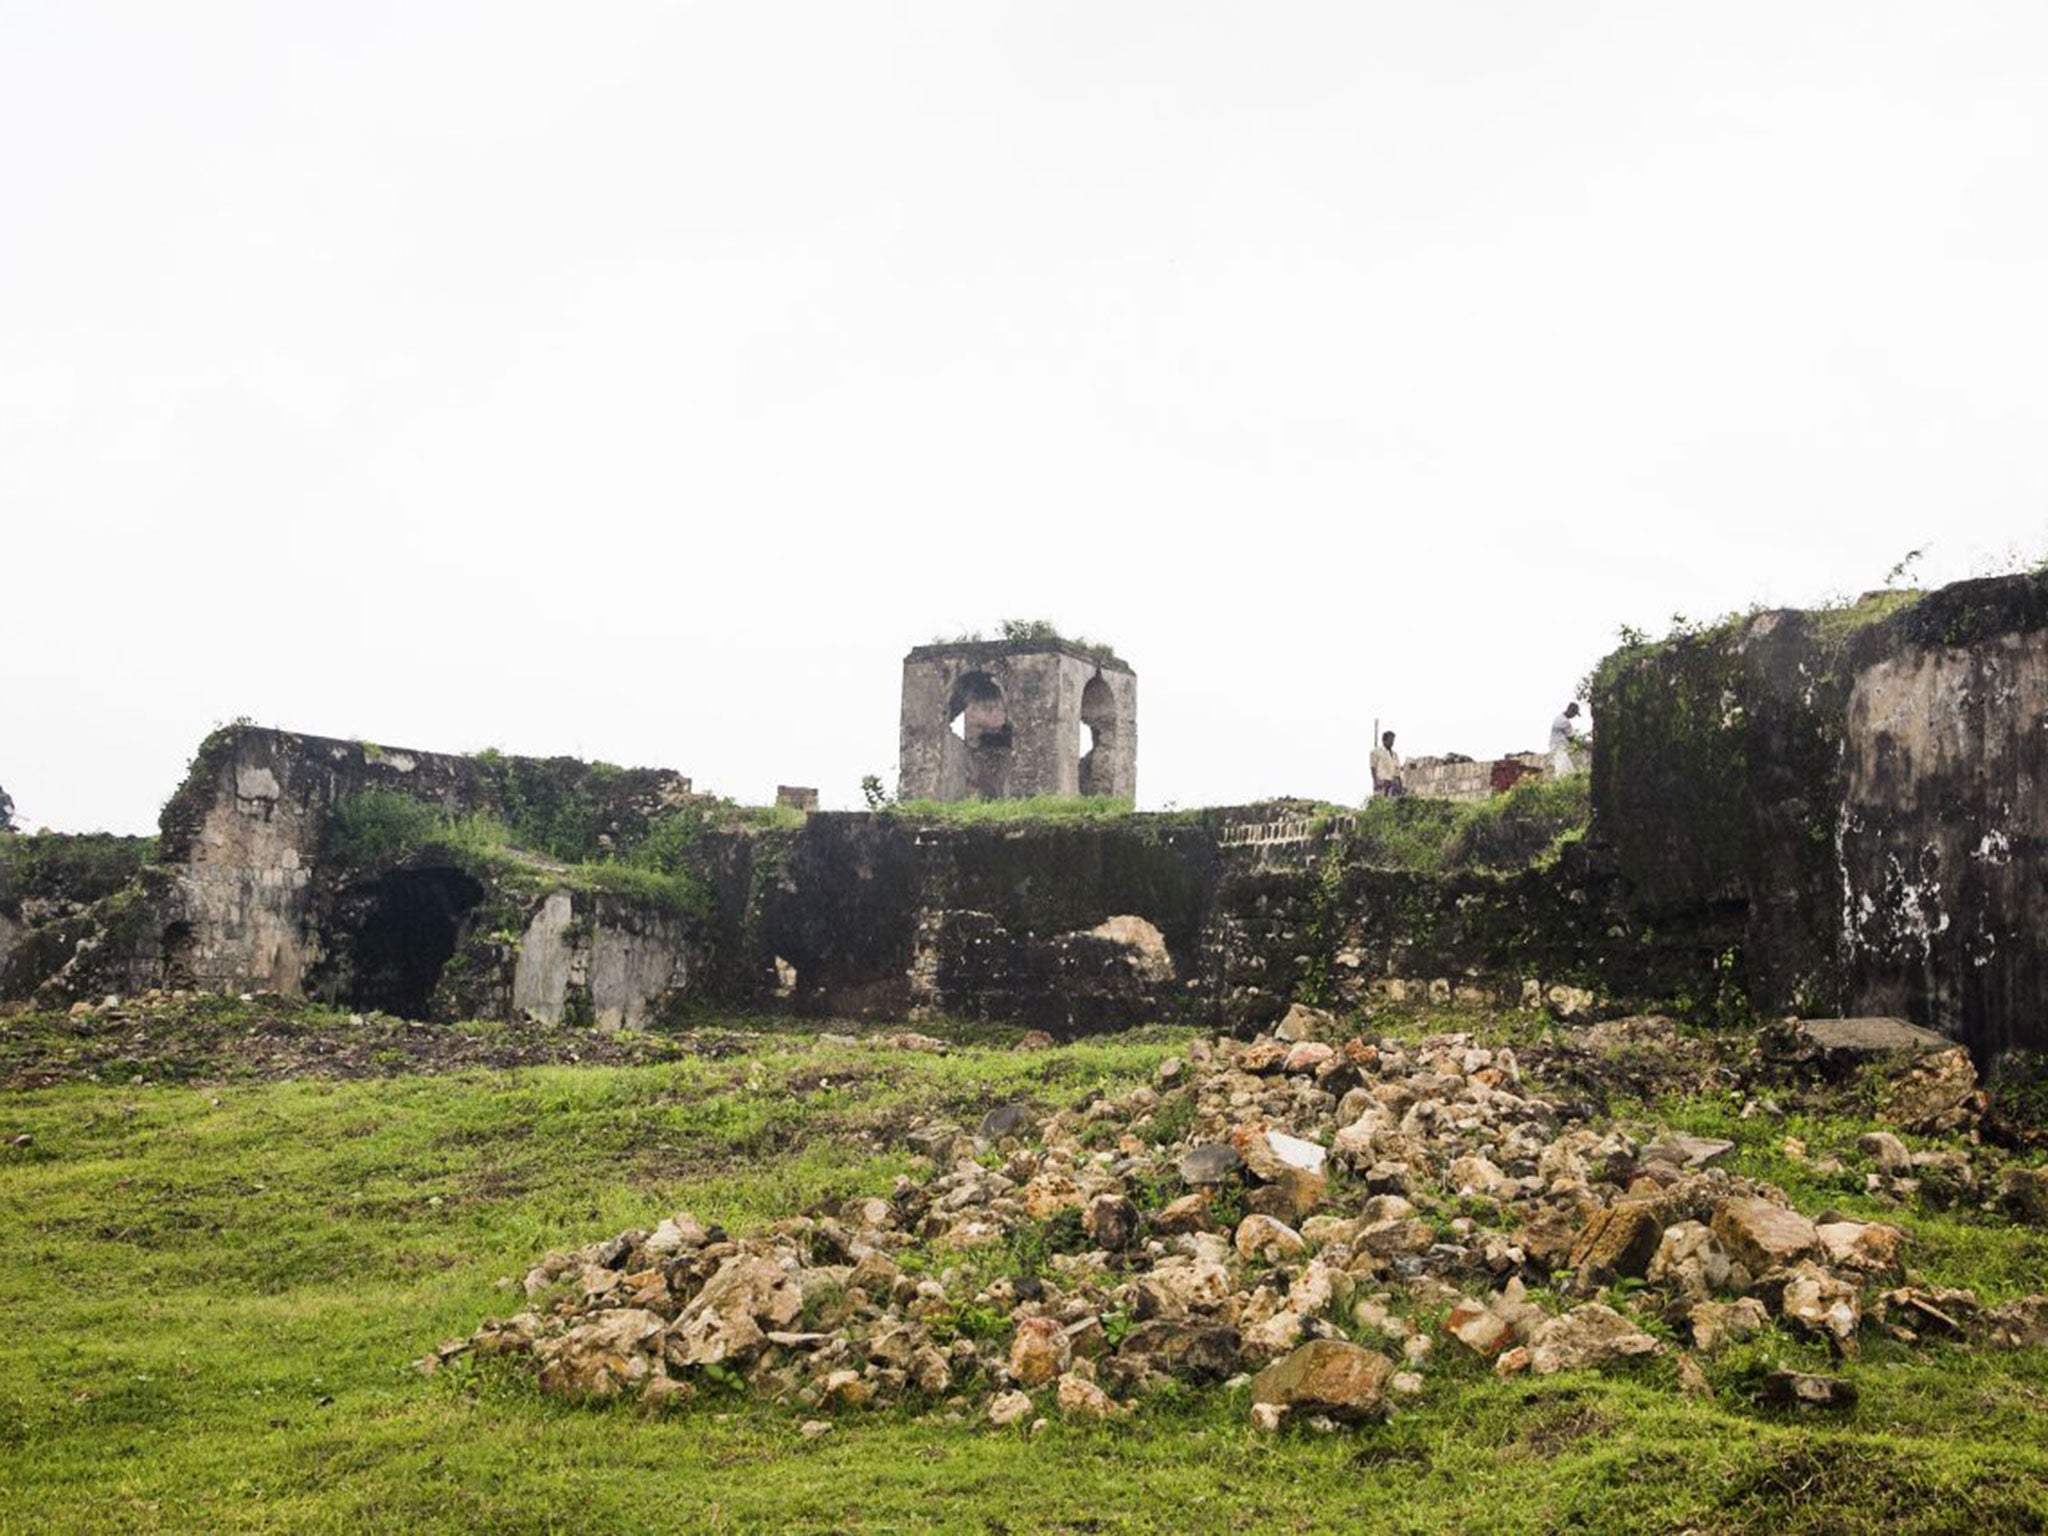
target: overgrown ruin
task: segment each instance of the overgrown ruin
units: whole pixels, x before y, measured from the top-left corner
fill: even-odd
[[[0,995],[48,1002],[174,986],[303,994],[404,1015],[644,1024],[700,1005],[846,1016],[955,1017],[1019,1022],[1067,1035],[1162,1018],[1268,1023],[1295,1002],[1342,1006],[1392,994],[1539,1003],[1569,1013],[1651,1004],[1694,1016],[1896,1013],[1967,1043],[1982,1063],[2045,1043],[2038,1005],[2048,944],[2043,784],[2048,741],[2048,577],[1986,579],[1822,613],[1771,611],[1611,655],[1597,671],[1589,820],[1566,782],[1533,781],[1462,812],[1418,797],[1352,811],[1301,804],[979,822],[906,806],[869,813],[749,813],[699,795],[677,774],[557,760],[449,756],[235,726],[211,736],[166,810],[155,860],[67,905],[0,892]],[[1135,782],[1135,676],[1121,663],[1065,642],[1005,641],[918,647],[904,662],[904,800],[1130,794]]]
[[[1109,797],[1133,802],[1136,792],[1136,678],[1132,669],[1105,649],[1054,637],[931,644],[912,650],[903,662],[899,793],[904,800],[1025,799],[1043,796]]]

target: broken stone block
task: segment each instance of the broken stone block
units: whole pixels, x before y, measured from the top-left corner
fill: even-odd
[[[1575,1288],[1583,1292],[1594,1290],[1619,1278],[1645,1275],[1663,1237],[1663,1226],[1650,1205],[1626,1200],[1594,1213],[1575,1240],[1567,1260],[1575,1275]]]
[[[1131,1246],[1138,1234],[1141,1219],[1134,1202],[1122,1196],[1103,1194],[1090,1201],[1084,1212],[1083,1226],[1088,1239],[1101,1248],[1115,1253]]]
[[[1446,1171],[1446,1176],[1454,1192],[1460,1195],[1492,1196],[1498,1194],[1507,1177],[1498,1166],[1482,1154],[1469,1154],[1451,1161]]]
[[[1768,1325],[1768,1316],[1761,1302],[1750,1296],[1731,1302],[1703,1301],[1693,1306],[1687,1315],[1696,1348],[1710,1355],[1728,1344],[1753,1336]]]
[[[988,1417],[991,1424],[999,1428],[1008,1428],[1023,1422],[1030,1417],[1033,1411],[1032,1399],[1025,1392],[1012,1390],[997,1395],[989,1404]]]
[[[1585,1303],[1537,1328],[1529,1343],[1531,1368],[1538,1374],[1552,1374],[1564,1370],[1601,1367],[1614,1362],[1655,1353],[1659,1348],[1657,1341],[1613,1309],[1599,1303]]]
[[[1948,1049],[1954,1043],[1946,1036],[1898,1018],[1884,1017],[1800,1019],[1793,1026],[1800,1043],[1826,1058],[1860,1061],[1900,1054],[1921,1055]]]
[[[1360,1346],[1336,1340],[1319,1340],[1304,1344],[1258,1373],[1252,1384],[1253,1402],[1281,1407],[1292,1413],[1321,1413],[1342,1421],[1352,1421],[1376,1415],[1384,1406],[1386,1385],[1397,1367],[1385,1357]]]
[[[1974,1064],[1967,1050],[1956,1047],[1924,1056],[1890,1083],[1877,1118],[1912,1131],[1932,1132],[1956,1128],[1972,1118],[1978,1084]]]
[[[1756,1197],[1737,1197],[1722,1201],[1712,1214],[1712,1231],[1732,1257],[1755,1275],[1794,1263],[1819,1249],[1819,1235],[1813,1223],[1793,1211]]]
[[[1124,1338],[1117,1351],[1117,1360],[1127,1366],[1198,1384],[1212,1384],[1226,1380],[1239,1370],[1243,1349],[1238,1330],[1228,1326],[1160,1320],[1136,1324]]]
[[[1272,1262],[1301,1256],[1306,1250],[1306,1243],[1293,1228],[1268,1215],[1252,1214],[1244,1218],[1235,1233],[1234,1246],[1240,1258],[1249,1261],[1262,1258]]]
[[[1681,1394],[1698,1399],[1711,1399],[1715,1394],[1704,1370],[1692,1355],[1681,1353],[1675,1362]]]
[[[1443,1321],[1444,1330],[1467,1347],[1484,1356],[1494,1356],[1513,1342],[1513,1334],[1508,1324],[1478,1301],[1464,1301],[1453,1307]]]
[[[1872,1159],[1880,1172],[1890,1176],[1910,1175],[1913,1165],[1912,1154],[1900,1138],[1890,1132],[1880,1131],[1863,1134],[1857,1141],[1858,1150]]]
[[[1336,1049],[1329,1044],[1312,1041],[1303,1041],[1292,1046],[1282,1060],[1281,1070],[1288,1075],[1310,1075],[1336,1056]]]
[[[1736,1265],[1708,1227],[1696,1221],[1682,1221],[1665,1230],[1646,1274],[1651,1283],[1667,1286],[1685,1296],[1704,1297],[1717,1291],[1746,1288],[1750,1279],[1747,1271]]]
[[[1901,1230],[1888,1224],[1843,1221],[1821,1224],[1816,1229],[1823,1254],[1831,1264],[1869,1274],[1890,1274],[1899,1271],[1905,1236]]]
[[[1703,1169],[1719,1161],[1735,1148],[1732,1141],[1700,1137],[1679,1133],[1666,1133],[1644,1150],[1645,1161],[1662,1162],[1687,1171]]]
[[[1068,1369],[1072,1360],[1070,1343],[1062,1326],[1055,1318],[1031,1317],[1019,1321],[1007,1362],[1010,1375],[1021,1385],[1027,1387],[1042,1385],[1055,1379]]]
[[[1272,1031],[1276,1039],[1290,1043],[1333,1039],[1342,1031],[1335,1014],[1299,1003],[1294,1003]]]
[[[1012,1103],[992,1109],[985,1114],[977,1126],[977,1139],[990,1142],[1013,1136],[1029,1136],[1036,1127],[1037,1112],[1032,1105],[1024,1103]]]
[[[1077,1374],[1070,1372],[1059,1377],[1056,1399],[1061,1414],[1065,1417],[1100,1421],[1116,1412],[1116,1405],[1098,1385]]]
[[[1244,1164],[1236,1148],[1228,1142],[1215,1142],[1196,1146],[1183,1153],[1178,1162],[1178,1172],[1184,1183],[1197,1186],[1220,1184],[1240,1169]]]
[[[1834,1340],[1845,1348],[1851,1346],[1861,1319],[1857,1290],[1811,1260],[1803,1260],[1783,1278],[1779,1301],[1780,1314],[1791,1323]]]
[[[1229,1274],[1222,1263],[1197,1257],[1179,1256],[1161,1261],[1134,1283],[1134,1306],[1141,1317],[1179,1318],[1191,1312],[1208,1312],[1222,1308],[1232,1295]]]
[[[1986,1341],[1996,1348],[2048,1348],[2048,1295],[2035,1294],[1995,1307],[1986,1317]]]
[[[653,1312],[620,1308],[534,1347],[540,1366],[539,1380],[543,1390],[570,1397],[607,1398],[646,1380],[654,1372],[665,1325],[664,1320]]]

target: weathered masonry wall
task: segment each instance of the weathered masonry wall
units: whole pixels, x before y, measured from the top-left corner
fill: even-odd
[[[1548,770],[1548,760],[1543,754],[1521,753],[1494,760],[1475,760],[1456,755],[1412,758],[1402,763],[1402,783],[1405,794],[1422,798],[1469,801],[1484,800],[1509,789],[1522,779],[1544,775]]]
[[[1365,867],[1352,852],[1353,818],[1261,806],[1070,825],[989,826],[921,822],[897,815],[825,814],[755,852],[767,874],[755,886],[750,958],[733,975],[740,986],[786,966],[792,1006],[817,1015],[944,1016],[1015,1021],[1066,1034],[1184,1016],[1254,1023],[1276,1016],[1297,998],[1342,1005],[1391,994],[1517,1003],[1599,989],[1632,995],[1693,985],[1714,966],[1712,952],[1662,946],[1651,937],[1614,942],[1607,886],[1581,866],[1504,876],[1408,874]]]
[[[687,991],[699,943],[694,924],[626,897],[553,885],[550,860],[534,855],[515,881],[492,878],[426,852],[360,869],[335,862],[326,844],[336,806],[376,791],[424,803],[455,817],[480,812],[516,819],[537,838],[598,845],[641,836],[654,818],[691,801],[690,781],[662,770],[621,770],[572,761],[435,754],[237,726],[210,736],[163,814],[160,859],[119,892],[28,935],[0,960],[0,995],[59,999],[164,986],[319,995],[343,1003],[429,1018],[510,1016],[514,999],[540,1017],[616,1024],[643,1023]]]
[[[1986,1061],[2009,1049],[2048,1046],[2048,1020],[2040,1006],[2048,941],[2048,862],[2043,842],[2048,745],[2048,578],[2036,575],[1965,582],[1909,601],[1869,602],[1847,613],[1764,612],[1728,630],[1610,657],[1595,695],[1594,831],[1642,921],[1721,945],[1755,1005],[1768,1011],[1895,1012],[1964,1040]]]
[[[1845,991],[1858,1008],[1896,1012],[1966,1039],[1987,1059],[2014,1047],[2048,1047],[2048,683],[2048,582],[2037,579],[1970,585],[1937,593],[1856,645],[1847,700],[1837,841]]]
[[[963,823],[914,813],[814,814],[793,831],[674,819],[693,797],[676,775],[555,761],[415,753],[244,728],[211,737],[164,816],[159,861],[53,906],[0,893],[0,996],[48,1001],[163,985],[294,991],[426,1018],[515,1016],[639,1025],[696,1004],[874,1016],[961,1015],[1079,1032],[1162,1018],[1259,1022],[1296,1000],[1341,1004],[1391,994],[1584,1006],[1583,993],[1702,1014],[1895,1012],[1967,1041],[1982,1060],[2048,1041],[2048,577],[1982,581],[1831,613],[1777,612],[1609,658],[1597,678],[1591,828],[1554,850],[1550,824],[1490,841],[1483,863],[1520,872],[1404,873],[1400,815],[1454,814],[1424,801],[1343,814],[1301,803],[1072,822]],[[480,865],[427,842],[382,859],[338,863],[327,841],[336,806],[370,792],[503,819],[523,841]],[[577,863],[634,846],[658,823],[688,833],[691,890],[576,875]],[[1040,680],[1061,711],[1084,665],[1057,652]],[[954,656],[930,687],[953,689],[971,657]]]
[[[934,645],[914,649],[904,661],[900,731],[899,792],[905,800],[1016,799],[1044,796],[1094,795],[1136,798],[1136,677],[1128,667],[1055,642],[1019,641]]]

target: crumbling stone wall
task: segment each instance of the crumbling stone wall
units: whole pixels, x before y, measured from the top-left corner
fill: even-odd
[[[1136,678],[1126,664],[1059,641],[1000,641],[931,645],[912,650],[904,661],[900,733],[899,792],[904,800],[1017,799],[1045,796],[1093,795],[1136,798]]]
[[[761,870],[746,957],[712,992],[724,998],[767,995],[782,965],[791,1006],[817,1015],[939,1016],[1016,1021],[1065,1035],[1178,1017],[1262,1023],[1298,1000],[1349,1004],[1394,990],[1476,996],[1511,1003],[1594,986],[1660,986],[1712,960],[1689,948],[1672,955],[1651,941],[1630,946],[1627,964],[1613,961],[1598,881],[1586,873],[1423,875],[1371,868],[1353,848],[1354,818],[1270,805],[1065,824],[988,825],[930,822],[895,814],[824,814],[755,845]]]
[[[1662,644],[1626,647],[1599,670],[1590,833],[1556,850],[1549,821],[1490,839],[1489,869],[1402,867],[1375,816],[1298,803],[1068,823],[968,824],[903,812],[810,815],[800,828],[708,827],[692,849],[705,877],[702,912],[575,881],[563,859],[630,845],[690,794],[676,776],[571,763],[414,753],[243,728],[211,737],[164,816],[161,860],[89,906],[32,922],[8,905],[0,995],[54,1000],[168,983],[397,1000],[431,1018],[535,1016],[575,1022],[643,1023],[693,1003],[877,1016],[925,1013],[1027,1022],[1068,1034],[1168,1017],[1263,1023],[1294,1001],[1349,1003],[1384,994],[1543,1002],[1571,1013],[1592,993],[1699,1014],[1897,1012],[1968,1042],[1981,1059],[2048,1043],[2039,1004],[2048,949],[2048,576],[1976,582],[1836,613],[1771,612]],[[496,872],[422,855],[337,868],[324,839],[335,805],[370,788],[505,817],[533,849]],[[1063,701],[1077,658],[1054,650],[1047,686]]]
[[[1764,1012],[1898,1012],[1968,1043],[1984,1061],[2007,1049],[2048,1045],[2038,1004],[2048,943],[2041,789],[2048,735],[2048,578],[2038,574],[1967,582],[1914,598],[1887,596],[1838,613],[1766,612],[1713,632],[1623,651],[1603,665],[1595,690],[1594,843],[1622,884],[1624,906],[1640,922],[1718,947],[1749,1001]]]
[[[1987,1061],[2011,1049],[2048,1047],[2048,801],[2048,578],[1965,583],[1936,593],[1856,641],[1847,693],[1837,835],[1843,982],[1855,1011],[1897,1013],[1964,1039]]]
[[[236,725],[209,736],[162,815],[161,862],[83,913],[29,932],[0,971],[0,995],[64,999],[164,985],[228,991],[267,990],[438,1018],[508,1016],[514,995],[544,995],[541,1017],[637,1024],[687,987],[698,936],[688,919],[611,892],[551,890],[548,858],[532,853],[516,882],[418,857],[362,870],[338,863],[326,841],[337,805],[377,790],[425,803],[453,816],[488,812],[549,852],[593,854],[643,837],[656,818],[691,802],[690,781],[665,770],[625,770],[581,762],[429,753]],[[520,977],[525,933],[541,909],[565,905],[575,920],[560,962],[568,983],[556,989]],[[555,953],[537,945],[534,963],[554,965]]]
[[[1539,776],[1548,771],[1546,755],[1534,753],[1520,753],[1493,760],[1476,760],[1454,754],[1438,757],[1415,757],[1403,761],[1401,778],[1404,792],[1412,797],[1479,802],[1507,790],[1522,779]]]

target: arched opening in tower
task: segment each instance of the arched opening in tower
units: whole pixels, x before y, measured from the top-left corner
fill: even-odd
[[[977,671],[964,674],[953,687],[948,708],[949,729],[961,744],[965,759],[967,793],[975,798],[1000,798],[1006,795],[1014,740],[1002,689],[989,674]]]
[[[1116,728],[1115,694],[1099,672],[1084,687],[1080,700],[1081,751],[1077,785],[1082,795],[1107,795],[1114,792],[1112,762]]]

